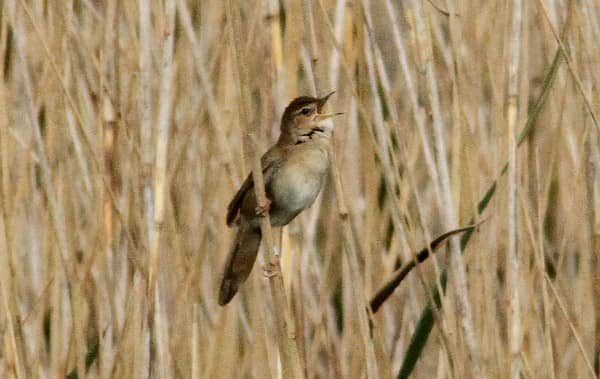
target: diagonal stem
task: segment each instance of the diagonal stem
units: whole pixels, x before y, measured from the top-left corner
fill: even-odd
[[[408,378],[412,372],[424,348],[433,327],[433,313],[432,304],[429,304],[423,311],[414,331],[397,378],[402,379]],[[545,76],[541,92],[535,103],[535,104],[529,115],[525,125],[517,137],[517,148],[521,145],[525,139],[532,131],[539,115],[545,104],[555,79],[563,57],[562,51],[558,49],[555,54],[552,64],[549,71]],[[477,208],[477,215],[482,214],[489,204],[495,193],[497,188],[499,177],[492,183],[484,195],[479,202]],[[470,240],[473,230],[464,233],[460,242],[460,248],[463,253],[465,248]],[[441,307],[440,292],[435,288],[433,296],[436,307]],[[447,283],[447,272],[443,271],[440,279],[442,290],[445,290]],[[508,165],[506,163],[500,173],[500,177],[506,173]]]

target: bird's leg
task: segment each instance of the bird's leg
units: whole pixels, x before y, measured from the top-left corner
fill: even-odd
[[[277,248],[274,249],[276,253],[273,257],[271,261],[263,265],[263,275],[267,278],[271,278],[276,276],[281,275],[281,268],[279,260],[279,255],[277,252]]]
[[[256,214],[260,217],[265,217],[268,213],[270,209],[270,206],[272,202],[267,198],[265,198],[265,202],[263,203],[258,204],[256,208],[255,209]]]
[[[266,263],[263,267],[263,273],[264,277],[269,278],[275,277],[281,275],[280,265],[270,262]]]

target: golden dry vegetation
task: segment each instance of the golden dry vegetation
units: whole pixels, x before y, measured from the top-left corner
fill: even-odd
[[[137,0],[0,0],[0,378],[407,378],[597,378],[600,362],[600,180],[599,169],[600,3],[595,0],[297,0]],[[271,295],[281,277],[265,278],[262,256],[242,290],[228,307],[218,307],[215,295],[234,232],[225,225],[226,205],[255,162],[254,145],[261,154],[277,137],[282,108],[295,96],[323,94],[335,89],[329,108],[346,113],[336,120],[334,177],[313,206],[282,231],[273,229],[276,250],[281,252],[285,297]],[[410,274],[374,316],[365,312],[370,297],[391,277],[393,271],[441,232],[486,219],[465,243],[456,238]],[[441,301],[432,293],[445,288]]]

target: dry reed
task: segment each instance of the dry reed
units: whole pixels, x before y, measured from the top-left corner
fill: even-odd
[[[600,138],[598,122],[600,3],[593,0],[484,1],[290,0],[251,1],[185,0],[7,0],[0,3],[0,359],[0,378],[408,378],[597,378],[600,371]],[[229,306],[218,307],[215,294],[233,234],[225,224],[225,207],[244,177],[251,172],[260,183],[259,156],[277,137],[282,109],[294,96],[325,93],[336,90],[328,107],[346,114],[336,121],[331,179],[316,203],[282,231],[263,221],[263,250],[252,275]],[[439,233],[488,219],[409,272],[432,252],[418,250]],[[265,279],[262,266],[280,262],[282,274]],[[370,298],[396,274],[403,277],[384,289],[385,297]],[[257,186],[259,200],[264,198],[264,188]]]

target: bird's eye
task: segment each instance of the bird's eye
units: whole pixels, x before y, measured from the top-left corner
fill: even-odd
[[[304,108],[301,110],[301,114],[304,115],[309,115],[312,111],[312,109],[310,108]]]

